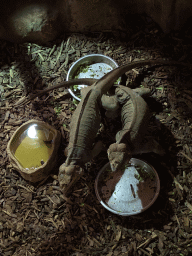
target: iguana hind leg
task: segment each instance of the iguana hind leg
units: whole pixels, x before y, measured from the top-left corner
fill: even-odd
[[[146,98],[150,96],[151,94],[151,90],[148,88],[136,88],[131,90],[134,90],[132,91],[136,93],[143,98]]]

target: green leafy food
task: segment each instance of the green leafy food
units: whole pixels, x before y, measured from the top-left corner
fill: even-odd
[[[79,74],[82,73],[86,73],[89,69],[89,68],[88,64],[82,64],[76,72],[74,78],[78,78]]]
[[[72,88],[73,92],[75,92],[76,97],[81,98],[81,93],[79,87],[78,89],[78,85],[74,85]]]
[[[134,174],[135,178],[139,180],[139,182],[145,181],[147,179],[151,179],[153,181],[155,179],[155,175],[152,171],[148,171],[144,168],[146,167],[142,167],[135,165],[135,167],[139,174],[135,174],[135,176]]]
[[[114,84],[119,84],[119,83],[121,80],[121,78],[118,78],[115,82]]]
[[[57,115],[59,115],[61,112],[62,107],[56,107],[54,108]]]
[[[73,89],[75,92],[78,88],[78,85],[73,85]]]
[[[75,107],[71,107],[70,109],[69,107],[70,111],[72,111],[76,108]]]
[[[77,101],[77,100],[73,98],[73,102],[76,107],[79,103],[79,101]]]

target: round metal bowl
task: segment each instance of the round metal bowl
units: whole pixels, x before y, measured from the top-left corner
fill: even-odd
[[[156,171],[152,166],[145,162],[139,159],[131,158],[129,164],[122,170],[113,173],[108,162],[99,172],[95,182],[95,189],[96,195],[98,199],[102,206],[111,212],[120,215],[125,216],[129,216],[138,214],[144,211],[150,207],[154,203],[157,198],[159,194],[160,188],[160,181],[158,175]]]
[[[76,61],[70,68],[67,75],[66,80],[68,81],[72,79],[79,78],[92,78],[99,79],[107,73],[114,69],[118,67],[118,65],[114,60],[107,56],[100,54],[92,54],[83,57]],[[88,85],[75,85],[68,89],[69,93],[77,100],[79,101],[81,100],[80,89]],[[120,77],[117,81],[118,85],[120,82]]]

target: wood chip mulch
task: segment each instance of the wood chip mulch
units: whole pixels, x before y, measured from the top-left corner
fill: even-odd
[[[135,60],[164,58],[172,60],[180,60],[190,64],[192,55],[191,36],[186,28],[184,32],[164,35],[148,17],[139,17],[127,39],[123,34],[119,40],[111,33],[98,33],[90,35],[72,34],[43,46],[31,43],[17,44],[0,41],[0,138],[1,142],[0,157],[0,254],[5,256],[14,255],[65,255],[76,256],[99,255],[113,256],[122,255],[165,255],[178,255],[183,256],[192,255],[192,234],[191,230],[192,220],[192,83],[190,67],[145,67],[130,71],[124,77],[124,82],[133,88],[141,86],[150,88],[153,93],[147,101],[153,114],[149,126],[149,133],[154,135],[166,151],[166,156],[158,156],[154,154],[146,154],[138,157],[147,161],[154,166],[158,173],[161,181],[161,189],[157,201],[146,211],[138,215],[127,217],[122,217],[109,212],[102,207],[96,197],[94,189],[94,182],[98,172],[107,161],[107,155],[105,151],[85,166],[84,174],[66,197],[61,192],[57,178],[58,168],[65,160],[64,151],[68,143],[70,118],[76,106],[66,88],[56,90],[32,101],[23,107],[17,107],[15,103],[23,101],[28,94],[59,83],[65,80],[68,71],[73,62],[85,55],[92,53],[100,53],[111,57],[120,65]],[[35,119],[45,121],[60,131],[62,135],[62,140],[59,152],[58,164],[47,179],[37,184],[32,184],[24,180],[9,162],[6,150],[7,144],[13,133],[20,125],[31,119]],[[101,136],[107,148],[114,139],[115,130],[119,128],[120,120],[104,122],[104,132]]]

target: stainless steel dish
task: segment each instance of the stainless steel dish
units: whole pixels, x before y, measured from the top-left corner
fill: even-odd
[[[100,54],[92,54],[83,57],[76,61],[70,68],[68,72],[66,80],[68,81],[72,79],[79,78],[92,78],[99,79],[107,73],[114,69],[118,67],[118,65],[114,60],[107,56]],[[86,86],[87,85],[75,85],[68,89],[69,93],[77,100],[79,101],[81,100],[80,89]],[[118,78],[117,83],[121,82]]]
[[[95,189],[96,195],[100,203],[108,210],[113,213],[124,216],[128,216],[138,214],[144,211],[150,207],[154,203],[157,198],[159,194],[160,188],[160,181],[158,175],[156,171],[152,166],[145,162],[139,159],[132,158],[127,166],[122,170],[116,172],[112,172],[108,162],[99,172],[95,182]]]

